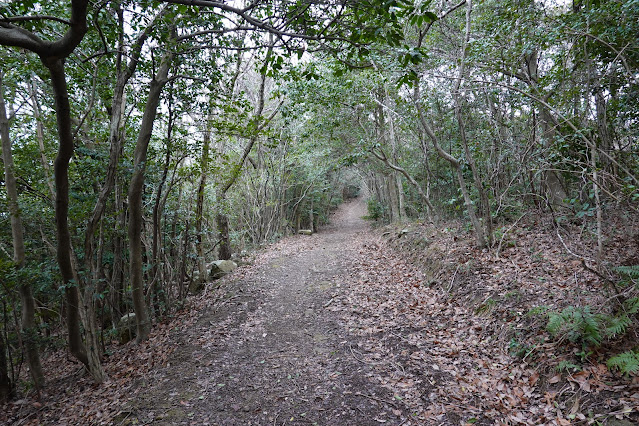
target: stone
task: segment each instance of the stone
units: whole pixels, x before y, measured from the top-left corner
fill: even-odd
[[[305,235],[311,235],[313,234],[312,230],[299,229],[298,234]]]
[[[190,280],[189,285],[189,292],[192,294],[196,294],[200,292],[204,289],[205,285],[205,284],[204,280],[200,280],[199,275],[200,274],[194,274],[193,278]]]
[[[210,270],[209,279],[212,280],[216,280],[221,278],[236,269],[238,265],[234,262],[230,260],[216,260],[209,265]]]
[[[118,337],[120,344],[124,344],[130,342],[135,337],[137,333],[136,322],[136,313],[128,313],[121,318],[118,323],[117,329]]]

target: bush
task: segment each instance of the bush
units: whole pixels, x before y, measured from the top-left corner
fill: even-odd
[[[367,210],[368,212],[367,219],[373,220],[377,221],[383,218],[385,210],[383,205],[375,198],[370,198],[367,202]]]

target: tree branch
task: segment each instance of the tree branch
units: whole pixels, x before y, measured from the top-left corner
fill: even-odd
[[[70,26],[73,24],[69,21],[58,17],[47,15],[34,15],[32,16],[16,16],[10,17],[0,18],[0,22],[19,22],[28,21],[45,20],[49,20],[65,24]]]

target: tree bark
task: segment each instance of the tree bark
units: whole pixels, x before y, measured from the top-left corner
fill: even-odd
[[[117,213],[115,235],[113,241],[113,253],[114,259],[110,285],[110,302],[112,311],[112,318],[114,325],[123,316],[124,306],[122,297],[124,290],[125,267],[124,262],[125,240],[124,242],[123,234],[126,227],[126,215],[124,207],[124,195],[121,186],[116,182],[114,191],[115,195],[114,206]]]
[[[160,265],[161,227],[162,214],[164,205],[163,201],[169,193],[163,194],[164,189],[168,176],[172,151],[172,136],[174,121],[171,97],[170,95],[167,107],[168,111],[168,117],[166,141],[166,151],[164,164],[161,178],[157,188],[153,208],[152,228],[153,232],[152,243],[152,279],[156,305],[155,309],[157,313],[161,314],[161,305],[164,304],[164,308],[168,309],[168,292],[165,292],[161,285],[160,281],[163,275],[163,269]]]
[[[74,151],[70,120],[70,108],[64,72],[64,63],[60,60],[56,60],[48,66],[51,74],[55,96],[58,126],[58,131],[60,135],[60,142],[57,156],[54,163],[54,169],[56,188],[56,207],[55,212],[58,238],[57,245],[57,258],[64,285],[66,301],[67,323],[69,338],[69,346],[72,354],[88,367],[88,360],[81,334],[79,316],[79,292],[71,259],[71,238],[68,226],[68,202],[69,192],[68,171],[69,163]]]
[[[49,162],[45,152],[44,137],[44,127],[42,121],[40,109],[33,81],[35,78],[35,73],[32,73],[32,80],[27,83],[34,113],[34,118],[36,122],[36,139],[37,139],[40,152],[40,158],[44,173],[44,175],[52,202],[55,200],[55,189],[52,181]]]
[[[220,242],[219,241],[218,255],[219,259],[226,260],[230,259],[232,254],[230,246],[229,225],[228,216],[220,212],[216,217],[216,222],[218,230]]]
[[[15,388],[13,384],[9,375],[9,368],[6,355],[6,346],[3,333],[0,332],[0,403],[3,403],[13,398],[15,393]]]
[[[261,78],[258,96],[258,101],[256,109],[250,124],[254,125],[254,129],[244,150],[241,158],[231,171],[230,178],[222,185],[218,195],[218,200],[219,208],[216,220],[218,227],[218,232],[220,241],[219,252],[219,258],[225,260],[231,258],[231,248],[229,234],[229,223],[228,218],[223,210],[227,192],[235,183],[241,174],[242,169],[260,133],[272,120],[279,109],[279,106],[264,122],[260,123],[264,109],[265,101],[266,69],[261,74]],[[266,53],[265,62],[267,62],[272,54],[273,45],[270,45]],[[237,79],[237,72],[235,77]]]
[[[175,54],[173,50],[169,50],[164,56],[157,73],[150,84],[150,88],[134,152],[134,169],[128,192],[129,212],[128,236],[129,240],[131,282],[133,304],[136,315],[137,343],[146,340],[150,334],[151,326],[149,312],[145,300],[143,276],[142,236],[143,220],[143,212],[142,203],[148,146],[150,141],[162,90],[167,82],[170,65]]]
[[[125,98],[124,93],[127,83],[133,75],[139,62],[141,50],[151,30],[159,19],[164,13],[164,8],[137,38],[131,50],[130,59],[126,68],[118,72],[111,102],[109,133],[110,151],[105,180],[100,191],[95,205],[86,227],[84,246],[84,258],[89,277],[91,277],[93,269],[94,235],[105,209],[107,201],[112,192],[115,183],[118,165],[124,137],[124,120]],[[124,49],[124,45],[120,44],[118,49],[121,53]]]
[[[417,181],[403,168],[391,162],[383,151],[377,152],[373,150],[372,152],[374,156],[384,163],[388,167],[397,172],[403,175],[408,181],[417,191],[420,197],[424,202],[427,206],[427,213],[430,220],[434,220],[434,207],[431,202],[429,197],[423,190]]]
[[[486,247],[486,242],[482,230],[481,225],[476,215],[474,206],[470,197],[463,174],[460,161],[451,155],[442,148],[438,138],[428,123],[418,103],[420,98],[418,85],[416,85],[414,94],[417,111],[420,123],[425,132],[432,142],[439,156],[448,162],[453,168],[461,191],[468,216],[475,230],[474,234],[478,247]]]
[[[73,256],[68,221],[69,197],[69,178],[68,174],[69,164],[74,152],[74,139],[71,127],[71,111],[64,68],[65,59],[72,53],[82,40],[87,31],[87,20],[88,0],[71,0],[71,16],[66,33],[54,41],[43,40],[37,35],[11,23],[0,22],[0,45],[23,48],[38,54],[43,65],[49,70],[53,91],[59,141],[58,152],[54,165],[56,190],[55,211],[57,238],[57,258],[63,282],[67,307],[67,324],[69,335],[69,347],[72,354],[84,364],[96,382],[102,382],[105,377],[100,363],[97,342],[89,342],[89,352],[82,339],[80,323],[80,300],[78,276],[72,261]],[[89,338],[95,335],[94,330],[88,330],[90,323],[85,325]]]
[[[209,150],[211,137],[210,120],[211,117],[208,117],[204,134],[201,158],[201,173],[198,188],[196,206],[196,244],[197,262],[199,274],[198,279],[198,285],[204,282],[207,277],[206,264],[204,250],[203,225],[204,219],[204,205],[205,191],[208,173]],[[226,259],[230,258],[230,252],[228,257],[219,257],[222,259]],[[221,229],[219,234],[222,234]]]
[[[9,124],[6,112],[2,71],[0,71],[0,134],[2,145],[2,156],[4,164],[5,178],[5,185],[7,193],[7,202],[10,215],[14,253],[12,257],[17,274],[24,267],[25,259],[25,251],[22,222],[18,199],[17,186],[9,130]],[[37,340],[38,336],[35,320],[35,302],[29,280],[19,279],[19,292],[21,300],[21,308],[22,312],[21,325],[22,339],[29,367],[31,377],[37,390],[41,389],[45,381],[40,360]]]

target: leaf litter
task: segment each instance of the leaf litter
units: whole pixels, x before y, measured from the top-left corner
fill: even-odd
[[[548,338],[543,318],[529,313],[540,305],[555,310],[577,302],[594,304],[601,302],[603,284],[562,249],[551,227],[540,219],[525,220],[513,228],[500,252],[474,249],[469,234],[451,222],[445,228],[415,223],[403,229],[388,227],[379,232],[367,230],[360,218],[363,206],[351,204],[338,210],[332,225],[313,237],[294,236],[283,240],[256,254],[251,262],[200,295],[190,298],[182,309],[166,321],[156,325],[149,340],[141,344],[109,345],[103,364],[110,380],[95,386],[63,350],[49,354],[44,362],[50,380],[39,398],[32,393],[5,406],[0,421],[10,424],[365,424],[429,425],[514,424],[595,424],[612,418],[636,421],[639,404],[639,378],[618,376],[609,371],[602,356],[595,356],[580,367],[557,372],[559,362],[574,360],[576,348],[568,343]],[[611,240],[607,256],[632,263],[632,231]],[[588,246],[573,238],[571,249],[587,254]]]

